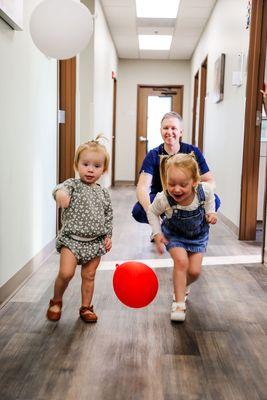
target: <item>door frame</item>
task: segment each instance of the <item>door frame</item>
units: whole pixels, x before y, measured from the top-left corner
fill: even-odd
[[[248,61],[247,83],[246,90],[245,122],[244,133],[243,159],[241,185],[241,200],[240,213],[239,236],[239,240],[255,240],[256,233],[257,213],[258,184],[259,174],[260,147],[261,123],[257,122],[262,110],[262,95],[259,90],[263,87],[264,75],[264,68],[266,55],[267,37],[267,0],[260,0],[256,1],[252,1],[251,10],[250,31]],[[266,223],[266,211],[264,210],[263,216],[264,232]],[[265,199],[265,210],[266,208],[266,197]],[[262,241],[265,242],[265,237]]]
[[[113,110],[112,133],[112,158],[111,163],[112,161],[111,180],[111,186],[114,187],[115,185],[115,167],[116,147],[116,112],[117,92],[117,80],[114,76],[113,81]]]
[[[136,146],[135,169],[135,184],[137,184],[139,176],[139,168],[140,160],[143,160],[146,154],[146,148],[147,144],[144,140],[142,152],[142,155],[139,154],[139,136],[141,135],[147,138],[147,99],[149,95],[153,95],[158,96],[157,92],[163,92],[164,89],[171,91],[174,90],[180,90],[180,101],[179,97],[172,107],[173,111],[178,112],[182,118],[183,114],[183,97],[184,85],[155,85],[137,84],[137,103],[136,126]],[[142,94],[143,90],[145,90],[146,95]]]
[[[197,103],[198,99],[199,83],[199,70],[198,70],[194,77],[194,84],[193,103],[193,107],[192,126],[192,145],[196,145],[196,132],[197,114]]]
[[[58,182],[61,183],[67,179],[76,176],[73,167],[73,163],[75,152],[76,114],[76,57],[73,58],[59,61],[59,109],[65,112],[65,122],[59,124],[59,137],[58,160]]]
[[[60,122],[58,117],[58,134],[57,169],[57,183],[61,183],[67,179],[75,176],[73,165],[75,150],[76,124],[76,56],[75,58],[64,60],[59,60],[57,65],[58,71],[58,104],[59,110],[63,111],[65,122]],[[57,209],[56,222],[56,231],[60,229],[61,221],[61,214],[59,209]]]
[[[199,118],[198,137],[198,141],[197,146],[201,152],[203,152],[204,142],[204,129],[205,107],[205,102],[207,87],[207,79],[208,59],[208,55],[204,60],[201,65],[200,74],[200,97],[199,114]]]

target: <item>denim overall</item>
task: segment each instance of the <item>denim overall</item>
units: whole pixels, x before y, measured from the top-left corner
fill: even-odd
[[[207,245],[209,234],[209,225],[206,221],[205,216],[205,211],[204,206],[205,196],[203,188],[200,183],[197,188],[197,193],[199,204],[198,208],[191,211],[179,209],[177,208],[177,204],[173,198],[168,194],[167,199],[173,211],[171,218],[164,217],[162,225],[162,231],[164,235],[169,242],[166,246],[167,250],[176,247],[181,247],[190,252],[205,252]]]

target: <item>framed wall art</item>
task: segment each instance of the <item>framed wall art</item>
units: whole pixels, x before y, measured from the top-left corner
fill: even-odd
[[[217,103],[223,100],[224,90],[224,81],[225,61],[225,54],[222,53],[217,59],[215,62],[214,67],[214,82],[213,99],[214,103]]]

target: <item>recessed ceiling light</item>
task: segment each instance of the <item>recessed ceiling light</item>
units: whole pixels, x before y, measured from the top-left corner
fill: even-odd
[[[136,10],[138,18],[176,18],[178,11],[180,0],[136,0]]]
[[[139,49],[142,50],[169,50],[171,45],[172,37],[171,35],[138,35],[139,41]]]

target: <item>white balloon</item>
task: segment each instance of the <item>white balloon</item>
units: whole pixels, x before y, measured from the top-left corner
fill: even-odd
[[[78,53],[85,47],[89,41],[93,31],[93,19],[89,10],[85,5],[74,0],[44,0],[35,8],[31,16],[30,23],[30,32],[34,43],[44,54],[50,57],[58,59],[66,59],[74,57]]]

